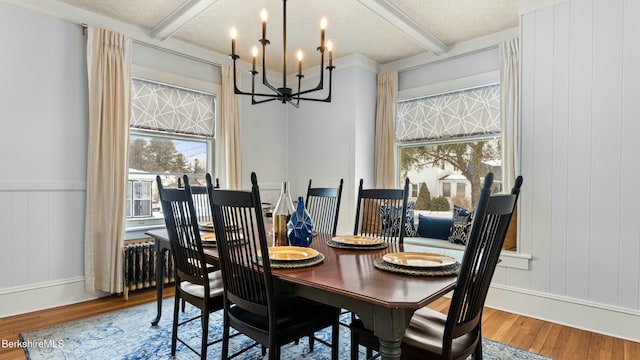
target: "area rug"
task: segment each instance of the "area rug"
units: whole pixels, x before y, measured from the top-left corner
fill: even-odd
[[[163,303],[163,315],[157,327],[153,327],[149,324],[156,314],[156,303],[150,303],[80,320],[19,334],[24,345],[26,357],[33,360],[48,359],[171,359],[170,345],[173,308],[173,299],[166,299]],[[549,359],[544,357],[483,338],[483,348],[484,358],[489,360],[534,359]],[[317,341],[313,353],[309,352],[306,337],[297,344],[289,344],[282,348],[282,358],[287,360],[300,359],[326,360],[330,359],[330,349]],[[180,336],[188,341],[193,348],[200,349],[200,321],[194,321],[179,329]],[[222,332],[222,312],[217,312],[210,315],[210,340],[219,339]],[[348,329],[340,325],[340,359],[348,359],[350,342]],[[252,343],[251,339],[240,335],[233,338],[230,343],[231,353]],[[176,359],[199,359],[197,355],[181,344],[178,344]],[[237,358],[241,359],[263,359],[260,352],[260,347],[256,347]],[[210,359],[220,359],[221,343],[209,347],[207,354]],[[198,309],[187,304],[186,311],[179,316],[185,319],[198,314]],[[321,338],[330,341],[330,327],[316,334]],[[361,347],[361,358],[365,357]]]

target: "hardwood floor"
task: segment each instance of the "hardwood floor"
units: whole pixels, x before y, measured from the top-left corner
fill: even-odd
[[[483,315],[483,336],[496,341],[559,360],[635,360],[640,359],[640,343],[628,341],[573,328],[493,309],[486,308]],[[0,319],[0,341],[4,342],[0,350],[0,359],[25,359],[23,349],[4,346],[5,342],[16,342],[20,332],[36,329],[137,305],[155,300],[155,288],[131,293],[128,302],[119,296],[112,296],[87,302]],[[430,306],[442,312],[446,312],[450,300],[442,298]],[[164,297],[173,297],[173,288],[169,287],[165,290]]]

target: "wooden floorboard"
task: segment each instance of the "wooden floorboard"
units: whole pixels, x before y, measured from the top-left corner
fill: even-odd
[[[558,360],[640,360],[640,343],[624,340],[569,327],[489,308],[485,308],[483,315],[483,337]],[[17,341],[19,333],[75,320],[154,301],[156,296],[155,289],[148,289],[130,293],[128,301],[120,296],[112,296],[96,300],[0,319],[0,340]],[[0,347],[0,360],[11,359],[25,359],[23,349]],[[430,305],[435,310],[446,313],[450,299],[442,298]],[[173,288],[169,287],[165,289],[165,298],[173,297]]]

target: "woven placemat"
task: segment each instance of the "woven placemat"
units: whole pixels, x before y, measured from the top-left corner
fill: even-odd
[[[458,261],[454,264],[442,267],[436,268],[413,268],[392,264],[385,261],[381,258],[374,259],[374,266],[381,270],[399,273],[416,276],[445,276],[458,275],[460,268],[460,264]]]
[[[324,255],[320,252],[318,255],[312,258],[298,261],[277,261],[271,260],[271,268],[276,269],[287,269],[302,268],[312,266],[319,264],[324,261]]]
[[[388,244],[388,243],[383,242],[379,244],[374,245],[364,246],[351,245],[340,243],[330,239],[331,240],[327,240],[327,245],[334,248],[346,249],[359,250],[378,250],[387,248]]]

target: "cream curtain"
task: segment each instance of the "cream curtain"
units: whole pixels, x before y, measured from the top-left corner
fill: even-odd
[[[242,185],[240,138],[239,129],[239,121],[237,97],[234,93],[233,66],[225,65],[221,67],[222,77],[222,84],[220,98],[220,106],[221,122],[219,139],[221,152],[222,165],[220,169],[222,179],[225,186],[231,189],[240,189]]]
[[[519,173],[519,160],[518,156],[519,142],[518,117],[519,113],[519,71],[518,67],[519,57],[519,39],[515,38],[504,42],[500,44],[500,66],[501,104],[501,131],[502,153],[503,188],[505,192],[509,192],[513,185],[517,173]]]
[[[131,74],[130,41],[126,36],[103,29],[90,26],[88,30],[87,54],[89,107],[89,130],[87,172],[85,228],[85,283],[87,291],[92,292],[98,290],[112,293],[123,292],[123,242],[125,227],[125,219],[127,179],[127,150],[129,139],[130,93]]]
[[[394,178],[395,172],[395,158],[394,154],[396,123],[396,112],[398,92],[398,75],[397,71],[383,71],[378,74],[377,81],[376,131],[375,134],[375,162],[374,166],[375,180],[375,186],[378,188],[392,188],[396,187]]]

